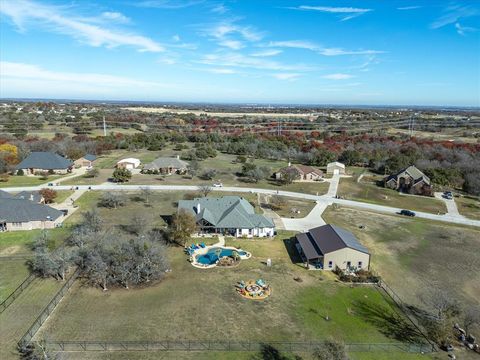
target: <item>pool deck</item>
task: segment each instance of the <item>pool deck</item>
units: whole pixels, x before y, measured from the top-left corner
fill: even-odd
[[[190,259],[191,264],[195,267],[201,269],[210,269],[216,267],[217,265],[216,263],[214,264],[207,265],[196,262],[196,256],[205,254],[211,249],[220,247],[225,249],[238,250],[237,248],[229,246],[225,246],[225,237],[221,235],[218,235],[219,240],[217,243],[195,250]],[[243,260],[251,258],[251,253],[245,251],[247,255],[239,255],[241,260]]]

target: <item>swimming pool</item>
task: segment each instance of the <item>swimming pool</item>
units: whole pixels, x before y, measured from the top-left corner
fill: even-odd
[[[209,249],[206,253],[201,255],[197,255],[195,259],[197,263],[205,265],[212,265],[216,263],[220,257],[231,257],[233,252],[233,251],[237,251],[238,255],[242,258],[248,256],[248,252],[241,250],[237,250],[230,248],[213,247]],[[217,256],[216,251],[221,248],[221,252],[219,256]]]

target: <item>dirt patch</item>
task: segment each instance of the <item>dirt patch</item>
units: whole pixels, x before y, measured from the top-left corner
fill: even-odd
[[[0,255],[5,256],[12,255],[18,253],[22,249],[21,246],[17,245],[13,245],[13,246],[8,247],[0,251]]]

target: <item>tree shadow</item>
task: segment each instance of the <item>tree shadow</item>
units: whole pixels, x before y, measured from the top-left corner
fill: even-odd
[[[373,303],[361,300],[354,303],[354,309],[356,314],[357,314],[370,324],[374,325],[383,334],[388,337],[402,342],[417,343],[421,342],[424,340],[422,335],[414,326],[388,306]]]
[[[164,222],[168,225],[170,225],[172,223],[173,215],[160,215],[160,216]]]
[[[278,349],[273,346],[269,344],[262,344],[259,353],[252,356],[251,359],[254,360],[288,360],[289,358],[281,353]],[[301,359],[297,357],[296,357],[296,359]]]

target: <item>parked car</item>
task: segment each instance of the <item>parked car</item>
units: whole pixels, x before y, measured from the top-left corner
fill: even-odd
[[[218,183],[214,183],[213,186],[214,187],[223,187],[223,184],[219,182]]]
[[[446,199],[451,200],[453,199],[453,193],[450,191],[445,191],[442,196],[442,197]]]
[[[402,210],[398,213],[401,215],[412,217],[416,216],[415,212],[408,210],[404,210],[406,209]]]
[[[47,186],[53,186],[55,184],[51,183],[48,183]]]

